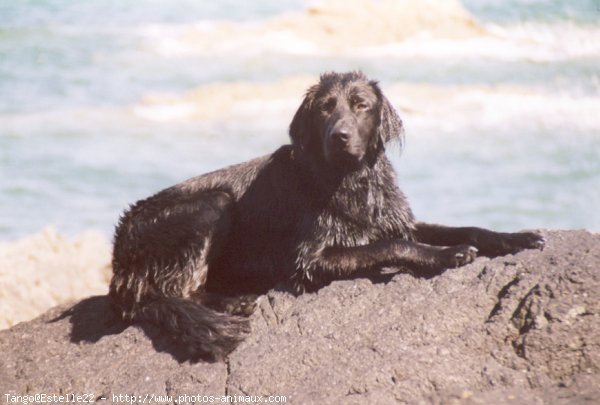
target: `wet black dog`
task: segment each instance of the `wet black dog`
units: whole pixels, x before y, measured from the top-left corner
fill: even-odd
[[[344,74],[328,73],[321,76],[320,82],[309,89],[290,126],[291,145],[285,145],[270,155],[187,180],[137,203],[120,219],[114,242],[113,271],[109,296],[126,321],[149,321],[159,325],[189,350],[189,358],[220,359],[232,350],[249,331],[247,316],[254,310],[254,294],[261,294],[277,285],[286,285],[297,293],[315,290],[336,279],[375,275],[385,266],[403,266],[418,274],[429,276],[472,262],[477,255],[496,256],[544,246],[544,239],[536,233],[499,233],[478,228],[452,228],[416,222],[404,196],[398,187],[394,171],[385,154],[385,144],[401,135],[402,122],[377,85],[358,72]]]

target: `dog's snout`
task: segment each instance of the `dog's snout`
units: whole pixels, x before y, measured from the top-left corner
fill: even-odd
[[[332,137],[334,141],[347,143],[351,136],[351,135],[350,131],[346,128],[337,128],[332,131],[331,136]]]
[[[330,139],[335,143],[344,144],[348,144],[352,138],[355,133],[355,129],[351,122],[347,118],[339,119],[330,127],[329,134]]]

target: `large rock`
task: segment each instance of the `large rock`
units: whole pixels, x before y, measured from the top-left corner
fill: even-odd
[[[168,402],[194,402],[178,395],[285,395],[288,403],[349,404],[409,402],[440,403],[599,403],[600,391],[600,236],[583,231],[547,231],[548,244],[544,252],[528,251],[491,260],[479,257],[474,263],[427,280],[404,274],[391,275],[375,282],[364,279],[336,282],[314,294],[308,294],[295,298],[283,292],[273,291],[263,298],[252,320],[253,334],[222,364],[179,362],[180,355],[169,339],[152,327],[127,327],[113,317],[106,296],[92,297],[73,305],[54,308],[40,318],[0,332],[0,391],[3,401],[11,399],[4,394],[73,393],[107,397],[122,394],[175,396]]]

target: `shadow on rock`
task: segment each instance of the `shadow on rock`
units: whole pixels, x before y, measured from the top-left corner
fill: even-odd
[[[132,325],[123,321],[113,310],[108,296],[94,296],[79,302],[63,312],[57,317],[47,322],[52,323],[68,318],[72,326],[70,341],[74,343],[95,343],[105,336],[121,334]],[[146,322],[134,323],[150,340],[156,351],[168,353],[176,360],[181,363],[190,360],[189,352],[171,337],[165,335],[158,327]]]
[[[118,334],[122,333],[128,326],[127,324],[118,318],[112,309],[108,296],[95,296],[83,300],[66,310],[59,316],[49,321],[49,323],[53,323],[69,317],[72,325],[71,336],[71,342],[75,343],[86,342],[94,343],[100,340],[103,336]]]

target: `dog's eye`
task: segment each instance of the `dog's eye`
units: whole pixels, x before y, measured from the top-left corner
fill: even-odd
[[[351,103],[355,109],[360,110],[366,110],[370,107],[369,106],[362,98],[356,97],[351,100]]]
[[[321,110],[328,113],[332,112],[334,109],[336,104],[336,100],[334,99],[327,99],[321,106]]]

